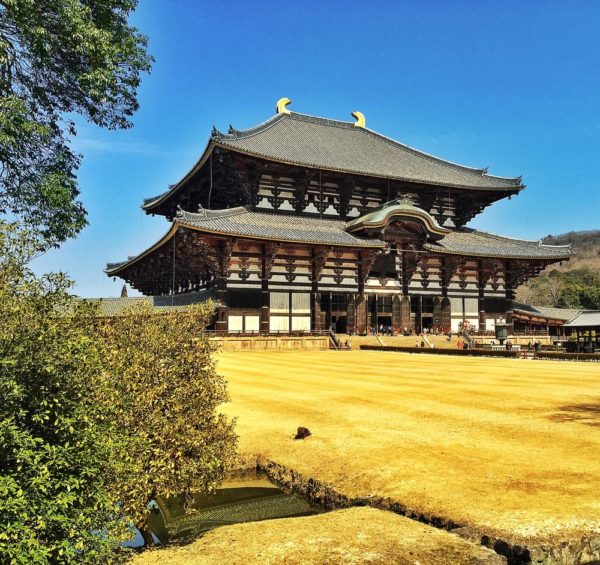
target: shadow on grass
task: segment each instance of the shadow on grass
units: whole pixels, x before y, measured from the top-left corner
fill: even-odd
[[[600,398],[580,403],[575,403],[558,407],[558,412],[550,416],[550,420],[557,422],[577,422],[591,426],[600,427]]]

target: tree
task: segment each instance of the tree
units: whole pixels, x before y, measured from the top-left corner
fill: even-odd
[[[91,305],[76,300],[67,293],[71,283],[63,274],[52,274],[37,278],[27,267],[28,260],[39,250],[41,242],[15,225],[0,222],[0,563],[102,563],[119,561],[119,544],[124,534],[125,523],[110,489],[117,476],[123,473],[122,461],[127,439],[116,427],[105,399],[113,393],[104,388],[102,350],[97,339],[96,313]]]
[[[13,213],[29,225],[38,227],[46,246],[53,246],[77,234],[86,224],[85,211],[78,197],[79,191],[75,175],[81,160],[69,147],[69,137],[76,134],[75,124],[67,115],[79,114],[94,124],[110,129],[131,127],[129,119],[138,108],[136,95],[142,73],[150,70],[151,59],[146,51],[147,39],[127,23],[128,17],[138,4],[135,0],[0,0],[0,213]]]
[[[101,328],[107,348],[106,375],[112,381],[119,401],[116,420],[136,441],[127,455],[126,465],[133,471],[119,478],[115,485],[118,498],[123,501],[125,511],[132,517],[147,543],[152,543],[148,526],[148,503],[158,495],[167,496],[182,494],[190,503],[192,492],[212,493],[221,482],[230,464],[234,461],[237,440],[234,430],[234,422],[217,412],[217,408],[227,400],[226,382],[216,371],[213,356],[215,347],[203,331],[214,314],[214,304],[206,303],[182,312],[157,313],[146,304],[129,310],[125,316],[107,321]]]

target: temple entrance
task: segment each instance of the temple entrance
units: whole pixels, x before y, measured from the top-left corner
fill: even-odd
[[[392,317],[388,315],[378,315],[378,323],[379,325],[377,329],[378,333],[382,333],[381,329],[383,325],[383,333],[391,333],[392,329]]]
[[[421,320],[422,324],[422,330],[431,330],[433,327],[433,315],[431,314],[422,314]]]
[[[413,295],[411,298],[411,326],[415,329],[416,333],[420,333],[425,329],[431,329],[433,326],[433,321],[434,297],[429,295]]]
[[[344,334],[347,333],[347,316],[332,315],[331,328],[335,333],[340,333]]]

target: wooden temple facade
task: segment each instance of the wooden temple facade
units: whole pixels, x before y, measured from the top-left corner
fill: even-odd
[[[214,130],[203,154],[188,174],[168,191],[143,203],[146,213],[164,215],[172,224],[163,238],[146,251],[123,262],[107,265],[107,275],[120,277],[145,295],[164,295],[204,291],[218,300],[215,329],[222,332],[303,332],[328,330],[364,334],[383,324],[397,332],[427,328],[456,331],[464,322],[477,329],[492,329],[496,318],[512,319],[515,288],[550,264],[570,258],[570,248],[507,238],[467,228],[465,224],[493,202],[519,193],[524,187],[520,179],[489,176],[486,169],[473,169],[433,157],[367,129],[359,112],[355,124],[289,112],[287,99],[281,100],[275,116],[251,130],[230,129],[227,135]]]

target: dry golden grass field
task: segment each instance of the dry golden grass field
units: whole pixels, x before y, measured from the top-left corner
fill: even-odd
[[[338,491],[350,497],[384,496],[423,512],[525,544],[554,543],[600,531],[600,365],[592,363],[445,357],[373,351],[324,352],[219,353],[218,366],[229,382],[231,401],[224,410],[237,417],[241,454],[262,455],[296,471],[332,485]],[[302,442],[291,439],[298,425],[308,427],[313,435]]]
[[[359,564],[386,565],[390,564],[409,565],[500,565],[506,561],[489,549],[469,543],[451,534],[391,513],[369,508],[352,508],[309,517],[293,518],[243,524],[215,529],[190,545],[145,552],[136,558],[134,565],[238,565],[257,564],[266,565],[295,564],[318,565]]]

